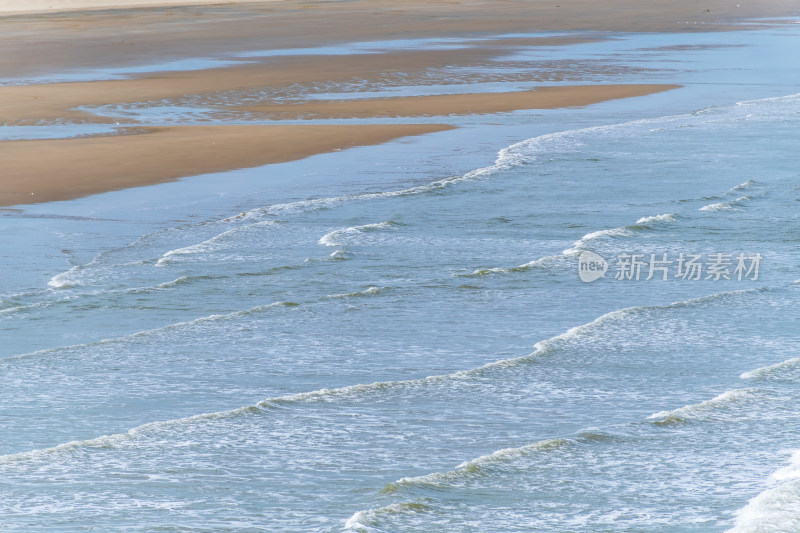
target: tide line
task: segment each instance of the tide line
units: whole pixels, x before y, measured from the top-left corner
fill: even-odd
[[[668,213],[658,215],[641,217],[633,224],[626,226],[595,231],[584,235],[569,248],[556,255],[545,256],[515,267],[499,267],[478,269],[469,274],[456,274],[456,276],[467,277],[483,276],[487,274],[521,272],[536,268],[546,268],[551,265],[555,266],[589,248],[590,243],[607,238],[626,237],[632,236],[639,232],[655,230],[659,226],[675,222],[678,218],[678,214]]]
[[[276,308],[295,307],[301,305],[294,302],[281,301],[229,313],[209,315],[190,320],[170,324],[157,328],[136,332],[131,334],[87,343],[51,348],[36,351],[1,359],[0,362],[5,362],[56,353],[63,351],[79,349],[123,342],[133,339],[144,337],[163,332],[203,323],[236,318]],[[180,278],[174,281],[179,282]]]
[[[800,531],[800,450],[793,452],[789,465],[776,471],[772,476],[772,483],[776,485],[762,492],[753,498],[742,508],[736,512],[737,517],[734,526],[725,533],[739,533],[796,532]]]
[[[633,316],[649,311],[658,311],[702,305],[708,302],[758,292],[766,289],[752,289],[717,293],[702,297],[659,306],[635,306],[609,312],[588,323],[571,328],[563,333],[536,343],[533,352],[524,356],[491,362],[481,366],[448,374],[436,375],[421,378],[360,384],[330,389],[322,389],[265,399],[253,405],[230,410],[197,415],[185,418],[145,424],[123,433],[99,437],[95,439],[67,443],[55,447],[1,456],[0,461],[19,460],[81,446],[94,447],[107,447],[143,434],[150,430],[203,421],[229,418],[246,413],[261,412],[298,404],[321,402],[327,403],[362,397],[368,394],[383,392],[389,390],[411,390],[451,381],[468,380],[482,377],[488,372],[513,368],[533,362],[555,351],[559,343],[583,336],[607,323],[629,316]],[[224,315],[213,315],[191,321],[179,323],[117,339],[112,339],[75,347],[104,344],[203,321],[219,320],[274,308],[298,305],[288,302],[278,302]],[[57,348],[22,355],[15,358],[28,357],[58,351],[64,348]]]

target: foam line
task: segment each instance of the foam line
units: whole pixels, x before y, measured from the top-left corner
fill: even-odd
[[[793,453],[789,465],[775,472],[772,476],[771,482],[773,486],[762,492],[750,500],[744,507],[737,511],[734,527],[726,531],[726,533],[787,533],[800,532],[800,450]]]
[[[129,341],[133,339],[140,338],[163,332],[203,323],[237,318],[279,307],[296,307],[298,303],[281,301],[255,307],[245,310],[222,314],[213,314],[187,321],[179,322],[153,329],[140,331],[129,335],[100,340],[93,342],[39,350],[6,358],[0,360],[2,362],[52,354],[68,350],[73,350]]]
[[[298,404],[341,401],[361,397],[365,395],[388,390],[410,390],[451,381],[468,380],[481,377],[488,371],[512,368],[532,362],[552,352],[560,342],[582,336],[614,320],[652,310],[663,310],[684,308],[726,298],[760,291],[765,289],[752,289],[718,293],[694,299],[674,302],[664,306],[636,306],[613,311],[602,315],[589,323],[574,327],[559,335],[536,343],[533,352],[525,356],[495,361],[478,367],[449,374],[435,375],[422,378],[360,384],[331,389],[322,389],[266,399],[254,405],[231,410],[198,415],[180,419],[146,424],[123,433],[60,445],[55,447],[0,457],[0,461],[12,458],[23,458],[31,454],[52,453],[66,446],[73,447],[83,444],[87,446],[105,446],[140,435],[147,430],[173,426],[179,424],[237,416],[245,412],[258,412]],[[298,305],[286,302],[275,303],[224,315],[212,315],[191,321],[178,323],[116,339],[111,339],[74,347],[101,345],[200,322],[218,320],[241,316],[275,307]],[[65,348],[57,348],[21,355],[14,358],[29,357],[59,351]]]
[[[507,268],[501,267],[478,269],[467,276],[481,276],[493,273],[503,273],[520,272],[535,268],[547,267],[551,264],[557,263],[579,254],[581,251],[589,249],[591,243],[610,237],[626,237],[631,236],[639,232],[651,230],[656,226],[674,222],[678,218],[676,214],[663,214],[639,218],[635,224],[622,227],[600,230],[588,233],[582,237],[569,248],[564,250],[558,255],[546,256],[515,267]]]
[[[678,422],[689,420],[706,420],[715,418],[715,413],[728,407],[733,404],[751,400],[757,397],[757,389],[733,389],[725,392],[711,399],[695,404],[688,405],[677,409],[662,411],[653,414],[648,417],[650,419],[655,419],[661,422],[671,421]]]

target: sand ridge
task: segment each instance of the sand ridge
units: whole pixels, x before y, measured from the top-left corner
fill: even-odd
[[[325,101],[314,101],[276,105],[262,105],[240,106],[242,110],[261,113],[270,118],[281,119],[335,119],[434,116],[449,116],[500,113],[524,109],[546,109],[584,106],[608,100],[641,96],[678,88],[678,85],[640,84],[622,85],[593,85],[540,87],[533,90],[492,93],[474,93]]]
[[[432,124],[398,124],[394,125],[295,125],[185,126],[119,130],[120,135],[48,140],[25,140],[0,142],[0,156],[3,166],[0,182],[0,205],[14,205],[70,199],[103,192],[172,181],[187,176],[226,171],[294,160],[320,153],[342,150],[350,147],[382,143],[399,137],[447,130],[452,126]]]
[[[539,65],[517,65],[528,76],[510,80],[487,78],[483,81],[514,81],[535,84],[536,90],[493,93],[361,98],[338,100],[313,98],[310,88],[331,86],[343,91],[355,83],[374,91],[402,83],[415,87],[450,84],[453,67],[470,69],[469,84],[479,79],[473,73],[498,65],[498,60],[516,50],[531,46],[564,47],[606,38],[591,31],[702,31],[730,29],[742,17],[786,15],[795,7],[787,0],[767,0],[742,4],[724,0],[681,0],[643,3],[636,0],[558,0],[461,0],[322,0],[229,2],[130,0],[8,0],[0,5],[0,79],[17,80],[0,86],[0,125],[121,123],[113,136],[87,138],[0,142],[0,204],[9,205],[63,199],[202,174],[296,159],[317,153],[448,129],[446,116],[508,112],[523,109],[581,106],[613,99],[647,95],[679,86],[620,84],[547,86],[546,81],[582,80],[596,75],[601,66],[570,61],[552,67],[543,79],[536,78]],[[402,39],[460,39],[461,46],[434,49],[374,50],[370,53],[290,54],[235,59],[238,52],[345,45],[356,42]],[[119,106],[189,105],[201,101],[213,126],[162,126],[157,121],[141,122],[120,111]],[[330,125],[220,125],[226,122],[316,119],[374,119],[442,116],[442,124]],[[128,68],[202,57],[229,59],[228,66],[180,71],[152,70],[129,75],[127,79],[104,79],[92,69]],[[508,38],[508,34],[569,29],[576,34]],[[67,72],[77,73],[81,81],[50,83],[47,76]]]

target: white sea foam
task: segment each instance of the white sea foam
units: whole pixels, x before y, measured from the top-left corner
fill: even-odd
[[[371,286],[366,289],[361,291],[356,291],[348,293],[334,294],[326,296],[329,298],[337,299],[344,298],[354,298],[368,296],[372,296],[380,294],[385,291],[389,289],[389,287],[383,287]]]
[[[647,417],[650,419],[655,419],[663,421],[708,420],[716,419],[722,416],[721,411],[734,404],[739,403],[757,398],[757,389],[733,389],[725,392],[713,398],[697,404],[688,405],[677,409],[657,412]]]
[[[469,276],[482,276],[494,273],[507,273],[512,270],[509,268],[494,267],[492,268],[487,268],[477,269],[468,275]],[[466,274],[458,274],[461,276],[468,276]]]
[[[576,244],[585,243],[590,241],[608,236],[614,237],[619,236],[629,236],[632,232],[628,228],[623,227],[619,228],[614,228],[595,231],[587,234],[582,237]]]
[[[333,207],[347,200],[347,197],[336,197],[334,198],[312,199],[273,205],[254,209],[243,212],[239,214],[222,219],[221,222],[226,223],[238,222],[249,219],[276,216],[280,214],[289,214],[298,212],[311,211]]]
[[[790,372],[800,369],[800,357],[796,357],[771,365],[746,372],[741,374],[740,378],[748,380],[768,380],[774,378],[779,378]]]
[[[677,215],[673,214],[661,214],[639,218],[634,225],[594,231],[585,235],[575,242],[572,247],[562,252],[565,255],[571,256],[576,255],[587,248],[596,241],[610,237],[628,237],[646,228],[639,227],[643,226],[673,222],[677,219]]]
[[[128,335],[101,340],[93,342],[39,350],[2,359],[4,361],[49,355],[61,352],[111,344],[127,342],[131,340],[154,335],[168,331],[189,327],[209,322],[235,319],[276,308],[294,307],[300,305],[293,302],[281,301],[229,313],[209,315],[186,321],[182,321],[157,328],[136,332]]]
[[[84,281],[84,277],[82,276],[82,272],[85,267],[82,265],[77,265],[72,267],[67,271],[53,276],[48,282],[48,286],[55,289],[61,289],[70,288],[83,285]]]
[[[321,245],[334,247],[344,245],[349,237],[360,234],[381,230],[390,229],[396,226],[396,223],[389,221],[383,222],[349,227],[339,230],[335,230],[324,235],[318,241]]]
[[[60,289],[81,286],[85,285],[88,277],[86,272],[94,267],[99,266],[104,259],[113,254],[129,247],[134,246],[145,237],[141,237],[129,245],[121,248],[99,252],[90,262],[84,264],[72,266],[69,270],[53,276],[48,282],[48,286],[54,289]],[[146,260],[136,260],[136,261],[119,264],[116,266],[127,266],[143,264]]]
[[[574,327],[557,336],[535,343],[533,352],[522,357],[499,360],[478,367],[449,374],[434,375],[423,378],[358,384],[339,388],[318,390],[268,398],[254,405],[231,410],[197,415],[190,417],[142,425],[123,433],[63,444],[55,447],[9,455],[0,456],[0,462],[27,458],[82,446],[95,447],[109,447],[151,430],[199,421],[226,418],[244,413],[276,408],[289,404],[322,402],[326,403],[361,398],[370,394],[403,389],[410,390],[451,381],[468,380],[484,376],[486,372],[501,369],[513,368],[533,361],[552,352],[560,343],[577,339],[610,322],[652,310],[662,310],[686,307],[732,296],[756,292],[764,289],[753,289],[718,293],[695,299],[675,302],[662,306],[637,306],[621,309],[604,314],[588,323]],[[4,360],[43,355],[71,348],[78,348],[122,341],[171,329],[189,326],[203,322],[229,319],[273,308],[298,305],[290,302],[276,302],[272,304],[221,315],[212,315],[189,321],[177,323],[153,330],[148,330],[123,337],[63,348],[48,349],[21,355]],[[515,452],[500,450],[498,458]],[[706,403],[724,399],[723,395]],[[533,446],[542,445],[536,442]],[[653,417],[663,414],[657,413]]]
[[[677,221],[677,214],[663,214],[639,218],[634,225],[594,231],[584,235],[569,248],[562,251],[560,255],[545,256],[514,267],[498,267],[477,269],[468,276],[482,276],[494,273],[507,273],[524,271],[535,268],[559,265],[563,260],[577,255],[583,251],[589,249],[599,240],[618,237],[627,237],[645,229],[641,226],[662,224]]]
[[[752,198],[749,196],[742,196],[733,200],[705,205],[698,210],[703,211],[723,211],[732,210],[739,206],[744,202]]]
[[[643,225],[655,223],[660,223],[673,222],[677,219],[675,214],[660,214],[662,215],[648,216],[640,218],[636,221],[636,224],[643,224]]]
[[[184,418],[162,421],[152,422],[135,427],[123,433],[112,434],[84,440],[69,442],[52,447],[5,455],[0,455],[0,464],[13,462],[34,460],[80,449],[95,448],[104,449],[117,447],[126,443],[146,438],[148,435],[186,424],[192,424],[203,421],[230,418],[260,411],[258,406],[247,406],[230,410],[196,415]]]
[[[556,452],[570,446],[575,446],[581,444],[608,440],[610,437],[604,434],[593,432],[582,432],[574,438],[551,438],[518,447],[505,448],[461,463],[451,470],[443,472],[436,472],[414,477],[405,477],[386,485],[382,491],[384,493],[393,493],[405,487],[422,485],[431,486],[445,486],[458,483],[481,476],[489,469],[508,463],[512,463],[537,454]]]
[[[519,158],[505,154],[507,149],[502,149],[493,165],[473,170],[463,175],[436,180],[427,184],[398,190],[373,193],[364,193],[346,196],[301,201],[284,204],[277,204],[253,209],[225,219],[221,222],[234,222],[249,219],[261,219],[285,213],[315,210],[334,207],[346,202],[381,199],[396,197],[409,196],[433,192],[445,189],[455,184],[488,176],[498,171],[520,163]]]
[[[587,234],[582,237],[569,248],[562,251],[562,254],[566,256],[573,256],[578,254],[589,247],[591,243],[599,239],[603,239],[607,237],[623,237],[630,236],[634,233],[627,228],[622,227],[608,229],[595,231]]]
[[[499,360],[477,367],[448,374],[429,376],[425,378],[354,385],[338,389],[326,389],[298,394],[274,400],[279,402],[284,401],[300,402],[321,400],[328,401],[351,397],[355,394],[361,394],[395,388],[415,388],[451,380],[462,380],[482,377],[487,372],[499,369],[510,368],[529,363],[549,354],[562,343],[578,339],[609,323],[647,312],[685,308],[733,297],[737,297],[766,290],[762,288],[722,292],[687,300],[683,300],[660,306],[635,306],[608,312],[585,324],[573,327],[558,335],[538,342],[534,346],[534,351],[524,356]]]
[[[232,410],[205,414],[175,420],[146,424],[123,433],[63,444],[55,447],[10,455],[0,456],[0,461],[23,459],[75,448],[80,446],[97,447],[106,447],[128,440],[133,436],[142,435],[145,431],[162,428],[166,425],[172,425],[233,416],[246,412],[280,407],[287,404],[343,401],[389,390],[406,389],[410,390],[441,383],[447,381],[462,380],[477,377],[489,369],[513,366],[531,361],[540,353],[546,351],[551,344],[561,339],[569,339],[578,336],[584,330],[629,310],[625,309],[603,315],[590,323],[573,328],[560,335],[536,344],[534,353],[519,358],[496,361],[479,367],[450,374],[436,375],[415,379],[358,384],[339,388],[318,390],[265,399],[257,404]],[[71,348],[79,348],[123,341],[173,328],[197,324],[198,322],[219,320],[276,306],[288,304],[282,302],[225,315],[213,315],[190,321],[173,324],[158,329],[145,331],[124,337],[109,339],[82,345],[44,350],[21,355],[14,358],[29,357],[48,354]]]
[[[729,529],[726,533],[795,533],[800,532],[800,451],[796,451],[792,456],[789,465],[775,472],[772,476],[772,486],[749,501],[745,507],[737,511],[737,517],[733,528]]]
[[[755,106],[762,106],[766,104],[779,103],[785,103],[787,102],[794,103],[800,100],[800,92],[795,94],[787,95],[775,97],[771,97],[753,100],[740,101],[735,104],[736,107]],[[779,111],[783,112],[783,108]]]
[[[548,439],[519,447],[501,449],[486,455],[482,456],[463,462],[456,467],[456,469],[469,470],[478,467],[488,466],[511,461],[524,457],[533,453],[553,450],[568,445],[574,441],[567,439]]]
[[[91,279],[90,275],[98,275],[98,267],[106,266],[123,267],[144,265],[153,261],[152,257],[136,259],[132,261],[113,263],[113,257],[141,246],[147,247],[152,245],[151,241],[177,230],[177,228],[167,228],[143,235],[127,245],[98,253],[90,262],[72,267],[67,271],[53,276],[47,284],[53,289],[59,289],[83,286]],[[111,270],[107,273],[107,277],[118,278],[118,274]],[[200,223],[204,225],[208,223]]]
[[[419,476],[402,478],[386,485],[381,492],[385,494],[394,493],[406,487],[423,486],[430,486],[437,487],[454,485],[483,475],[487,469],[501,464],[515,461],[536,453],[547,453],[576,443],[576,440],[555,438],[557,439],[548,439],[519,447],[502,449],[461,463],[452,470],[441,472],[435,472]]]
[[[345,521],[344,527],[345,531],[360,531],[367,527],[363,522],[369,521],[369,513],[374,512],[374,510],[367,510],[365,511],[359,511],[355,513]]]
[[[505,272],[514,271],[523,271],[535,268],[546,267],[551,265],[560,264],[567,257],[563,255],[555,255],[551,256],[547,256],[536,259],[510,269],[501,269]]]
[[[0,316],[11,315],[18,312],[24,311],[28,311],[34,309],[39,309],[49,307],[52,303],[45,301],[33,303],[32,304],[15,306],[0,309]]]
[[[747,180],[747,181],[731,188],[731,191],[738,191],[750,189],[756,185],[756,182],[753,180]]]
[[[552,151],[554,145],[575,145],[577,137],[592,133],[601,134],[628,127],[632,125],[668,120],[674,117],[663,117],[658,119],[644,119],[617,124],[603,125],[551,133],[523,140],[499,150],[494,163],[485,167],[472,170],[462,175],[436,180],[427,184],[391,191],[359,194],[337,197],[305,200],[256,208],[222,220],[227,223],[240,221],[253,218],[260,219],[286,213],[300,212],[334,207],[346,202],[416,195],[439,191],[455,184],[491,176],[499,171],[509,169],[535,160],[538,154]]]
[[[162,283],[157,286],[159,289],[163,289],[170,288],[184,284],[189,282],[192,278],[189,276],[181,276],[173,280],[168,282]]]
[[[228,238],[241,232],[263,227],[277,225],[277,223],[270,221],[261,221],[236,228],[229,229],[211,238],[199,243],[165,252],[157,262],[155,266],[160,267],[164,266],[177,257],[182,256],[196,254],[201,254],[215,251],[224,245]]]
[[[351,531],[357,533],[366,532],[367,528],[378,524],[381,516],[390,515],[395,515],[403,513],[415,513],[426,512],[432,508],[427,504],[422,502],[403,502],[392,504],[379,508],[356,512],[344,522],[344,531]]]
[[[719,203],[709,204],[704,206],[699,209],[701,211],[714,211],[727,210],[734,209],[730,202],[721,202]]]

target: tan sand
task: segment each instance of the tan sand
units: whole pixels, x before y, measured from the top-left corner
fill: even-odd
[[[376,144],[399,137],[449,129],[447,125],[334,125],[210,126],[151,128],[143,130],[123,130],[124,135],[86,138],[0,142],[0,160],[4,161],[0,183],[0,206],[68,199],[110,190],[170,181],[182,177],[288,161],[358,145]],[[270,106],[249,106],[249,110],[284,118],[372,118],[378,116],[412,116],[457,115],[505,112],[522,109],[581,106],[612,99],[640,96],[675,88],[667,85],[583,86],[546,87],[532,91],[489,94],[485,93],[306,103]]]
[[[291,104],[242,106],[243,110],[262,113],[269,118],[278,119],[331,119],[461,115],[499,113],[525,109],[543,109],[584,106],[609,100],[647,95],[680,87],[676,85],[601,85],[542,87],[534,90],[499,93],[452,94],[442,95],[325,101],[314,101]]]
[[[787,15],[799,9],[795,0],[671,0],[667,1],[617,0],[447,0],[295,0],[214,5],[179,9],[145,9],[85,12],[33,17],[0,17],[0,76],[39,74],[57,69],[71,69],[139,64],[146,59],[213,56],[233,51],[315,46],[367,40],[430,37],[472,37],[545,30],[658,31],[709,31],[731,29],[727,23],[745,18]],[[30,11],[35,2],[43,2],[58,8],[58,0],[5,0],[0,3],[5,10]],[[60,0],[75,6],[89,7],[95,0]],[[119,5],[141,4],[142,0],[120,0]],[[167,3],[176,5],[185,2],[177,0]]]
[[[791,0],[673,0],[660,2],[635,0],[490,0],[323,0],[312,1],[269,0],[5,0],[0,5],[0,13],[16,15],[46,12],[60,12],[76,10],[106,10],[112,8],[145,8],[175,6],[243,6],[250,3],[252,11],[313,19],[314,26],[324,35],[328,27],[319,25],[320,17],[337,17],[336,23],[349,21],[357,32],[352,36],[359,39],[367,32],[374,35],[396,30],[398,24],[407,25],[412,17],[425,18],[440,26],[436,34],[441,36],[441,30],[450,31],[496,31],[502,28],[520,30],[549,29],[553,30],[584,29],[619,31],[675,31],[674,24],[686,22],[726,22],[735,19],[784,15],[799,7]],[[389,14],[396,20],[385,21],[383,29],[365,27],[359,23]],[[475,29],[476,19],[484,19],[486,23]],[[290,28],[284,28],[282,33],[291,32]],[[303,36],[313,38],[314,32]]]
[[[4,0],[0,5],[0,13],[13,14],[24,14],[50,12],[59,12],[81,10],[98,10],[114,8],[134,8],[164,6],[185,6],[217,4],[215,5],[242,3],[257,1],[263,3],[270,0],[171,0],[167,2],[159,0],[30,0]]]
[[[446,130],[452,126],[434,124],[410,125],[282,126],[209,126],[154,128],[138,132],[130,130],[119,136],[47,140],[8,141],[0,143],[0,159],[2,163],[2,178],[0,182],[0,205],[26,204],[70,199],[102,192],[171,181],[182,177],[289,161],[359,145],[379,144],[399,137]]]
[[[64,119],[92,123],[112,123],[116,121],[113,111],[104,111],[104,117],[74,109],[79,106],[100,106],[178,98],[202,87],[209,92],[221,92],[228,88],[240,90],[262,87],[268,81],[257,74],[269,75],[269,71],[247,70],[243,73],[237,68],[166,74],[158,77],[128,80],[0,87],[0,118],[10,125],[34,125],[42,120],[53,121]],[[365,99],[342,101],[312,101],[263,105],[221,107],[221,112],[260,113],[271,119],[328,118],[366,118],[408,116],[458,115],[505,112],[522,109],[582,106],[613,99],[644,95],[678,87],[674,85],[605,85],[589,86],[542,87],[534,91]],[[303,74],[321,80],[345,76],[344,71],[328,71],[330,64],[317,70],[309,68],[316,62],[308,62],[306,68],[297,68],[295,81],[303,79]],[[291,74],[278,70],[271,78],[275,84],[289,84]],[[333,62],[333,69],[342,62]]]
[[[29,125],[44,122],[113,122],[119,119],[112,111],[101,117],[75,108],[121,104],[190,103],[198,99],[220,113],[212,119],[243,117],[247,113],[286,118],[414,116],[504,112],[539,107],[579,106],[610,99],[658,92],[674,86],[603,86],[559,87],[512,93],[319,102],[307,99],[314,86],[346,87],[355,81],[370,87],[392,86],[399,78],[404,84],[419,85],[449,82],[449,66],[481,68],[519,46],[563,46],[587,40],[579,36],[544,39],[498,39],[497,34],[546,30],[665,31],[725,30],[741,17],[787,15],[797,8],[790,0],[672,0],[668,2],[642,2],[638,0],[315,0],[232,3],[218,0],[212,2],[135,0],[4,0],[0,10],[27,14],[0,17],[0,78],[22,79],[65,71],[147,64],[184,58],[223,57],[236,51],[304,47],[373,40],[422,37],[463,38],[470,47],[461,50],[409,51],[347,56],[288,56],[256,59],[253,63],[197,71],[149,73],[125,80],[10,86],[0,86],[0,123]],[[0,205],[62,199],[198,174],[284,161],[338,148],[438,130],[447,126],[225,126],[152,129],[146,134],[64,140],[0,142]],[[523,81],[576,79],[596,73],[596,67],[568,61],[538,80],[533,64]],[[189,7],[98,10],[30,15],[33,11],[115,7],[140,7],[153,4]],[[265,92],[258,106],[241,106],[243,94]],[[498,81],[474,76],[467,81]],[[272,93],[291,99],[287,102],[274,99]]]
[[[317,83],[343,83],[354,79],[365,80],[370,83],[379,83],[387,73],[403,72],[412,81],[417,73],[454,64],[473,65],[503,52],[498,50],[450,50],[446,51],[419,51],[369,55],[331,56],[298,56],[277,58],[255,64],[184,72],[165,72],[123,80],[7,86],[0,86],[0,123],[5,122],[11,125],[31,125],[43,120],[71,119],[86,122],[113,122],[113,120],[74,110],[77,106],[94,106],[175,99],[187,95],[194,95],[268,89],[276,92],[297,84],[311,85]]]
[[[295,160],[315,154],[361,145],[376,144],[399,137],[451,129],[446,125],[339,125],[207,126],[152,128],[141,130],[123,130],[124,135],[86,138],[0,142],[0,159],[3,165],[0,181],[0,205],[11,205],[70,199],[101,192],[170,181],[183,177]],[[358,117],[493,113],[532,108],[548,108],[585,105],[611,99],[638,96],[674,88],[662,85],[548,87],[533,91],[493,94],[469,94],[294,104],[254,110],[268,114],[299,116]]]

